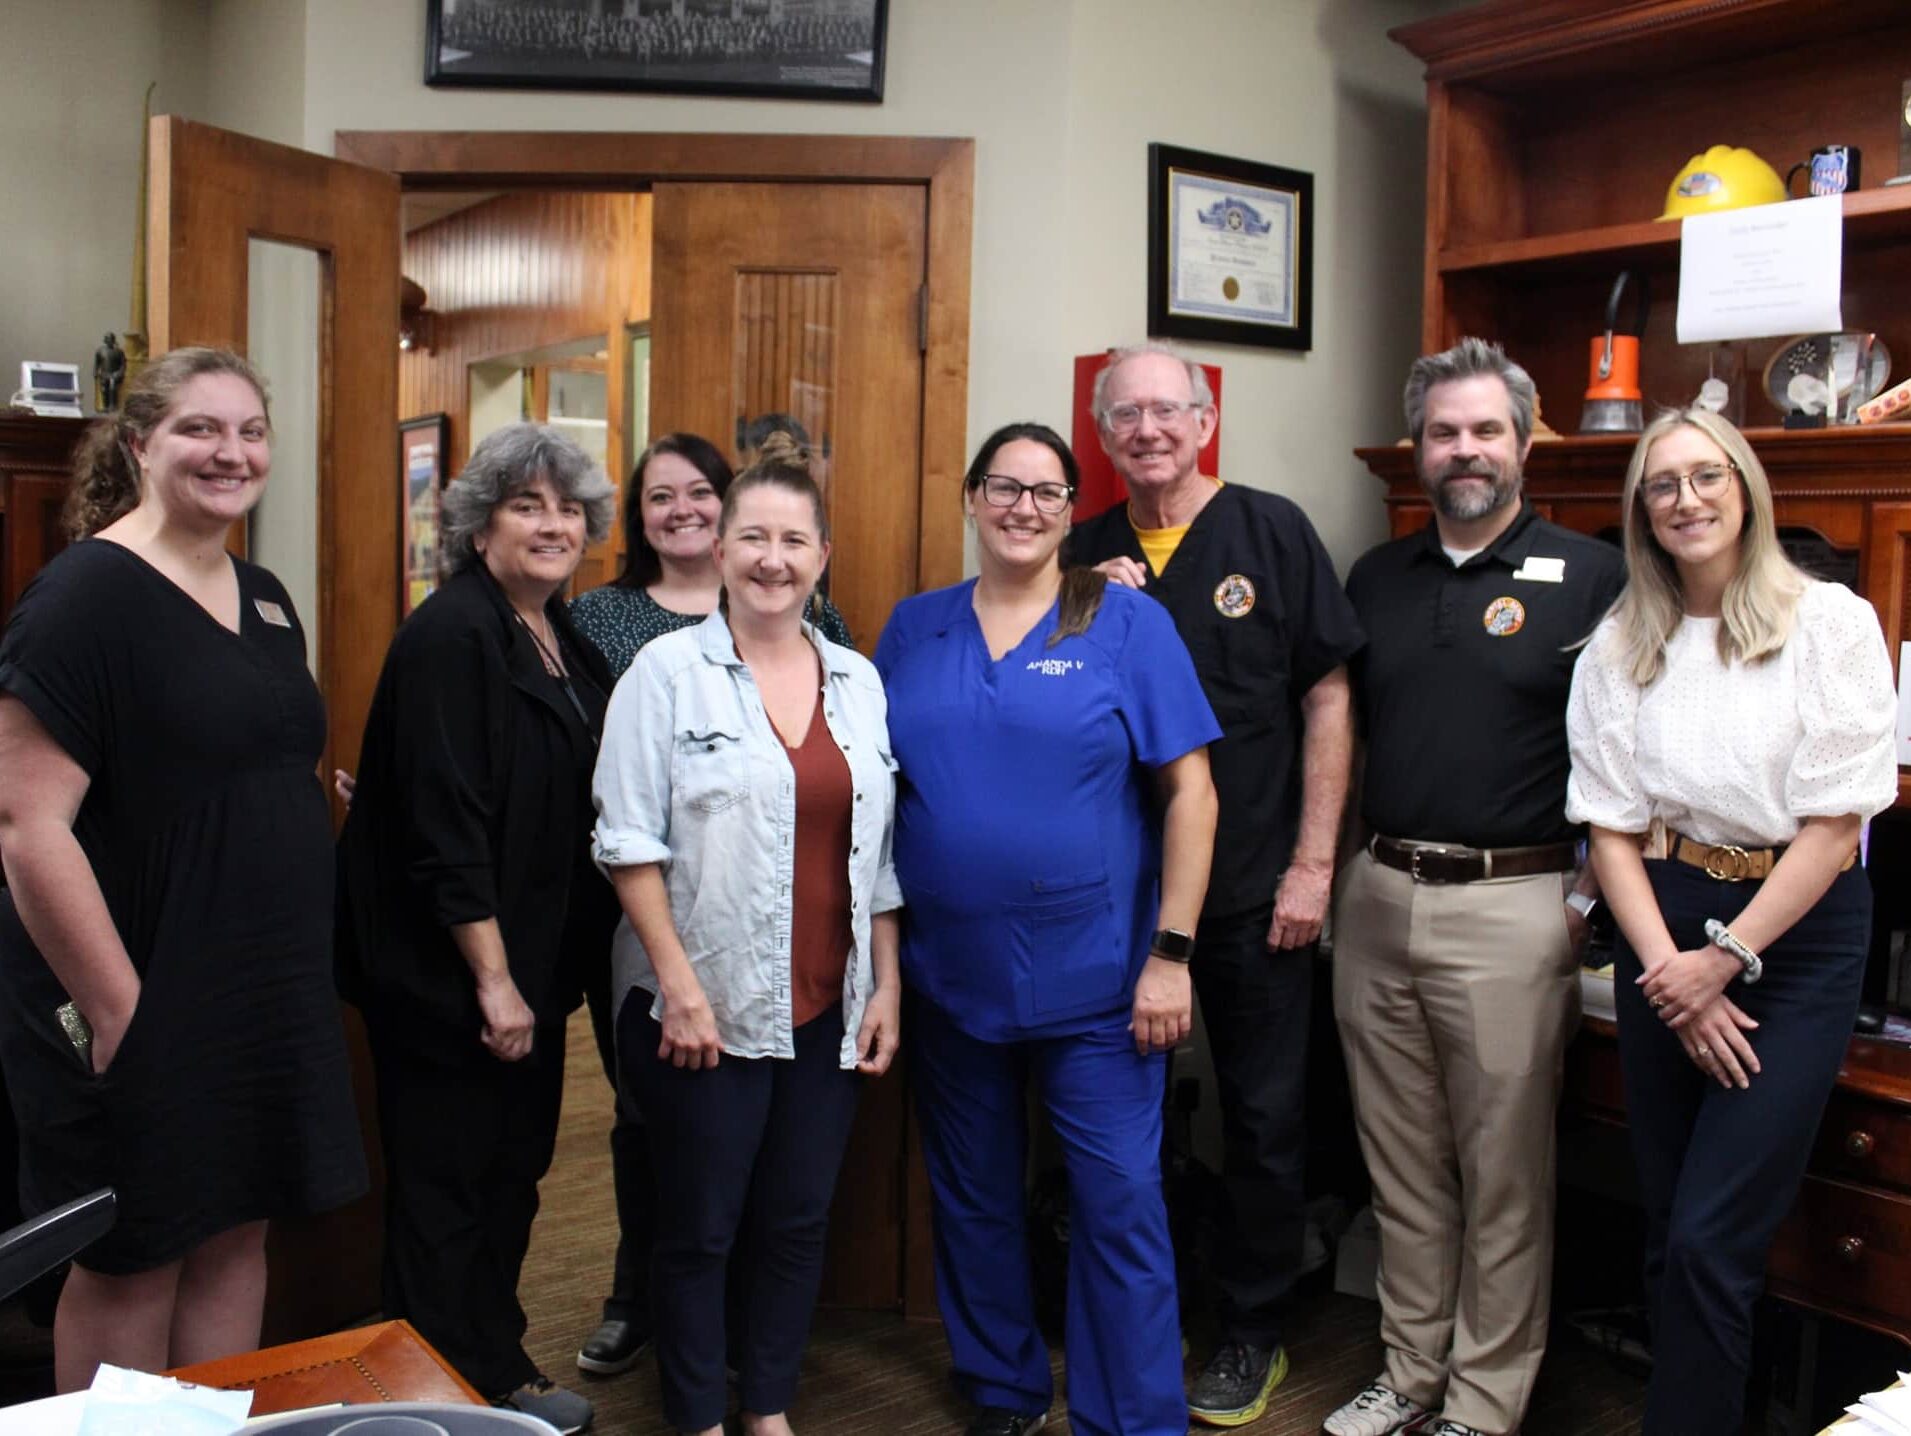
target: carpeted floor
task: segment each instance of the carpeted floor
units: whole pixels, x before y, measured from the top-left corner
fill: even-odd
[[[530,1320],[529,1351],[551,1378],[586,1393],[597,1406],[596,1430],[606,1436],[670,1436],[660,1414],[654,1370],[647,1361],[623,1377],[586,1378],[574,1367],[577,1345],[596,1323],[616,1237],[607,1145],[611,1100],[582,1014],[571,1023],[565,1114],[552,1174],[548,1177],[521,1289]],[[961,1433],[968,1411],[951,1389],[941,1328],[886,1315],[825,1312],[819,1315],[806,1358],[802,1389],[790,1418],[802,1436],[875,1436],[879,1433]],[[1296,1315],[1290,1348],[1293,1369],[1264,1418],[1240,1430],[1254,1436],[1313,1436],[1323,1417],[1378,1370],[1377,1307],[1353,1298],[1326,1293],[1311,1298]],[[1524,1429],[1527,1436],[1623,1436],[1638,1429],[1644,1387],[1637,1379],[1568,1335],[1556,1335]],[[1067,1433],[1059,1402],[1050,1432]],[[1057,1391],[1063,1390],[1060,1354],[1056,1354]]]

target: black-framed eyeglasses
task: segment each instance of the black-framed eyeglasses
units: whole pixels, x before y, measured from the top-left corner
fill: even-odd
[[[1676,506],[1682,488],[1689,483],[1696,499],[1712,499],[1721,495],[1738,472],[1737,466],[1729,461],[1725,464],[1706,463],[1684,472],[1668,471],[1648,476],[1640,482],[1639,490],[1646,506],[1652,510]]]
[[[1006,475],[984,474],[978,484],[985,499],[991,506],[1005,509],[1014,507],[1025,493],[1030,495],[1036,509],[1045,514],[1057,516],[1068,508],[1076,492],[1075,486],[1051,481],[1028,484]]]

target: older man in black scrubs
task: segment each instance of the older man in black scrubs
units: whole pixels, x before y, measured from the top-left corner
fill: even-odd
[[[1564,1048],[1577,1015],[1577,963],[1593,902],[1590,871],[1575,880],[1579,835],[1563,813],[1569,766],[1564,714],[1578,648],[1623,586],[1618,549],[1543,521],[1521,496],[1536,399],[1531,378],[1496,346],[1471,338],[1413,364],[1404,399],[1419,478],[1433,505],[1433,525],[1370,551],[1352,569],[1347,590],[1371,640],[1352,666],[1366,753],[1360,813],[1371,838],[1344,873],[1335,911],[1334,994],[1379,1230],[1384,1372],[1325,1422],[1327,1436],[1384,1436],[1433,1411],[1416,1431],[1435,1436],[1501,1436],[1518,1431],[1545,1346],[1553,1237],[1554,1119]]]
[[[1158,598],[1173,616],[1225,735],[1209,751],[1220,806],[1212,874],[1190,965],[1216,1069],[1223,1125],[1229,1225],[1216,1261],[1223,1339],[1189,1392],[1190,1414],[1208,1424],[1233,1426],[1258,1417],[1288,1368],[1280,1321],[1302,1260],[1305,1074],[1314,948],[1326,912],[1353,745],[1347,661],[1364,639],[1327,556],[1307,518],[1286,498],[1199,473],[1198,458],[1218,419],[1201,366],[1154,345],[1116,351],[1096,382],[1094,409],[1103,446],[1128,486],[1130,501],[1075,528],[1067,556]]]

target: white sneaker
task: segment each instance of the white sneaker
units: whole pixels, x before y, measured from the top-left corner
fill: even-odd
[[[1425,1413],[1427,1409],[1375,1381],[1326,1418],[1321,1429],[1324,1436],[1391,1436]]]

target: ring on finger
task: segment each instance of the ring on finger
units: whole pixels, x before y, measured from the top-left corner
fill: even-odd
[[[1666,1000],[1661,997],[1654,997],[1649,1000],[1649,1005],[1651,1009],[1656,1011],[1664,1008],[1666,1004]]]
[[[1712,1051],[1710,1047],[1705,1045],[1700,1045],[1695,1050],[1695,1055],[1701,1059],[1706,1059],[1712,1057]]]

